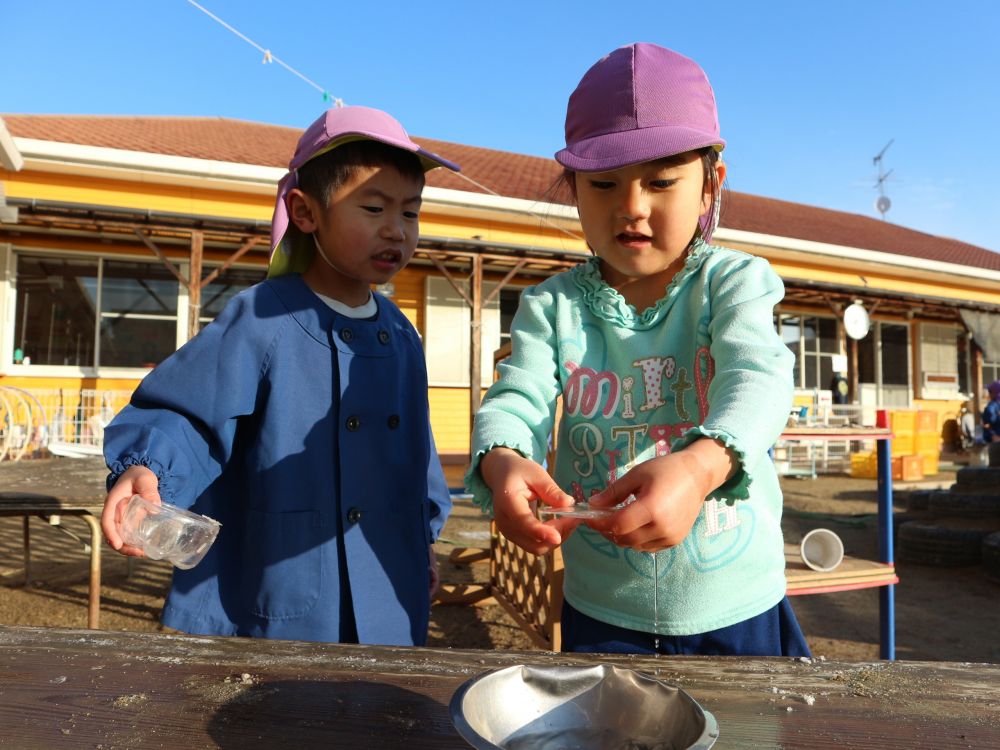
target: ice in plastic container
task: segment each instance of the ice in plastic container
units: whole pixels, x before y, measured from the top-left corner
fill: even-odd
[[[128,544],[143,550],[146,556],[155,560],[167,560],[180,569],[190,569],[200,562],[214,541],[221,527],[219,522],[209,517],[188,511],[167,503],[157,504],[135,494],[129,501],[122,519],[120,530],[123,540]]]

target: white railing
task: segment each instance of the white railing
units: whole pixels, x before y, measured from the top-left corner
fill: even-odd
[[[0,386],[0,460],[18,460],[22,458],[55,455],[77,457],[102,454],[104,428],[128,402],[132,392],[123,390],[69,389],[27,389],[10,386]]]

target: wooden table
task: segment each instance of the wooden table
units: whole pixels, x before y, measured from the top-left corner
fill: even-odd
[[[882,568],[881,575],[875,574],[854,582],[848,588],[879,587],[880,619],[880,658],[890,660],[895,659],[895,612],[894,585],[899,582],[895,573],[893,545],[893,515],[891,453],[892,432],[887,427],[794,427],[781,432],[780,440],[789,441],[874,440],[876,444],[877,460],[877,500],[879,557],[877,562]],[[807,593],[823,593],[844,590],[844,584],[831,575],[827,581],[818,582]],[[884,410],[879,410],[879,422],[887,422],[887,416]],[[790,587],[788,594],[804,593]],[[795,575],[789,575],[789,583],[793,581]]]
[[[159,748],[185,750],[210,747],[315,750],[322,748],[436,750],[468,748],[452,727],[447,704],[461,683],[483,671],[518,664],[576,664],[613,663],[647,671],[683,688],[717,718],[721,734],[715,748],[875,748],[879,750],[1000,746],[1000,665],[912,662],[848,663],[726,657],[611,657],[505,652],[326,645],[295,642],[31,628],[0,628],[0,746],[22,748]]]
[[[104,477],[108,474],[102,459],[62,459],[56,459],[10,462],[0,462],[0,516],[23,516],[25,586],[31,581],[30,532],[29,520],[33,516],[43,518],[55,525],[59,525],[61,516],[79,516],[88,524],[90,535],[89,541],[90,569],[87,625],[91,628],[99,628],[100,603],[102,532],[100,528],[100,517],[105,496]]]

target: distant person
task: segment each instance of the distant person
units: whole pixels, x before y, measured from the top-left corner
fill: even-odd
[[[1000,442],[1000,379],[990,383],[987,388],[989,400],[982,413],[983,441],[988,444],[995,442]]]
[[[830,389],[832,393],[832,403],[838,405],[849,404],[849,382],[842,372],[836,370],[831,378]]]
[[[410,645],[426,643],[431,593],[438,581],[432,545],[450,509],[450,497],[430,431],[425,355],[417,332],[397,307],[370,287],[387,282],[410,261],[416,249],[424,172],[437,166],[458,167],[414,144],[398,122],[384,112],[362,106],[328,110],[304,132],[276,195],[268,279],[234,297],[214,322],[145,377],[129,404],[105,430],[104,455],[111,472],[101,526],[111,546],[126,556],[142,553],[122,542],[119,525],[124,506],[133,494],[191,509],[222,522],[219,537],[202,562],[191,570],[176,570],[163,613],[163,625],[189,633],[336,642]]]
[[[978,444],[982,444],[982,428],[977,426],[975,417],[972,411],[971,401],[964,401],[961,407],[959,418],[959,431],[960,449],[963,451],[969,451]]]
[[[773,310],[784,294],[781,280],[764,259],[711,244],[726,174],[714,95],[704,72],[693,60],[654,44],[634,44],[614,50],[590,68],[568,101],[565,148],[556,155],[576,202],[585,239],[595,257],[524,291],[511,330],[512,350],[476,416],[468,487],[507,538],[532,553],[544,553],[561,544],[565,566],[561,640],[565,651],[588,652],[801,656],[810,654],[787,597],[781,520],[782,494],[768,451],[783,430],[792,404],[794,356],[774,330]],[[543,523],[531,513],[530,501],[560,508],[579,501],[606,508],[635,499],[605,519],[559,518]],[[562,408],[552,477],[541,466],[560,395]]]

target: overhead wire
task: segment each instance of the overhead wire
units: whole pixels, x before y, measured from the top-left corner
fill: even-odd
[[[335,107],[339,108],[345,106],[343,99],[331,95],[329,91],[294,68],[272,53],[270,49],[266,48],[254,41],[221,18],[194,0],[186,0],[186,2],[259,51],[263,54],[263,63],[276,63],[318,91],[322,93],[324,101],[329,102]],[[578,241],[584,241],[583,237],[559,225],[540,212],[529,210],[527,212],[537,217],[541,222],[550,226]],[[461,172],[454,172],[455,175],[487,193],[496,197],[506,197]]]

